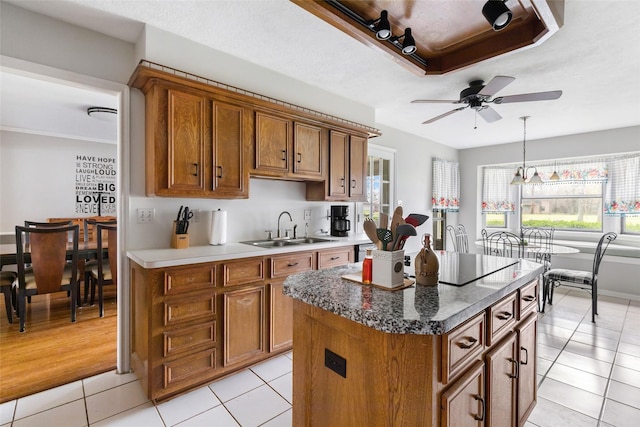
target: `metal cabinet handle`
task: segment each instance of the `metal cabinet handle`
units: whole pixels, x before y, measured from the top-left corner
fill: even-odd
[[[528,351],[525,347],[521,346],[521,351],[524,350],[525,352],[525,356],[526,358],[524,362],[521,362],[522,365],[527,365],[528,363]]]
[[[356,180],[354,179],[352,179],[352,188],[356,188]]]
[[[293,267],[298,265],[300,263],[296,262],[294,263],[290,263],[289,262],[288,267]]]
[[[535,296],[531,295],[527,295],[522,298],[525,301],[530,302],[535,300],[536,298]]]
[[[333,256],[335,257],[331,257],[330,260],[332,260],[332,261],[340,259],[340,257],[338,256]]]
[[[475,400],[480,401],[481,405],[481,414],[479,415],[475,415],[474,418],[475,420],[480,421],[484,421],[485,415],[485,402],[483,398],[479,395],[475,395],[474,398]]]
[[[282,150],[282,160],[285,161],[286,161],[286,150]]]
[[[221,166],[217,166],[217,167],[219,171],[219,175],[218,173],[217,178],[222,178],[223,176],[223,167]]]
[[[297,153],[298,158],[297,162],[300,163],[301,163],[302,159],[301,153]]]
[[[194,171],[193,176],[198,176],[198,163],[192,163],[192,164],[195,168],[195,173]]]
[[[466,339],[470,342],[466,343],[460,342],[456,344],[461,348],[464,349],[468,349],[474,346],[477,341],[478,340],[473,337],[466,337]]]
[[[345,187],[345,178],[341,178],[340,181],[341,179],[341,185],[339,186],[344,187]]]
[[[515,368],[515,374],[508,374],[509,377],[515,379],[519,377],[519,365],[517,360],[510,358],[509,361],[510,362],[514,364]]]
[[[496,315],[497,318],[501,320],[506,320],[510,319],[513,315],[512,313],[508,312],[503,312],[500,314]]]

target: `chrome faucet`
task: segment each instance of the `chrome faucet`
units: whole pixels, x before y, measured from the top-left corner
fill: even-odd
[[[278,218],[277,233],[277,238],[280,238],[281,236],[280,222],[282,215],[287,214],[289,218],[290,221],[293,222],[290,212],[284,211],[280,213]]]

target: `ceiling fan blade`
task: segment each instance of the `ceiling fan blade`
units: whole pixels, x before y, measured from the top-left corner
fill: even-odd
[[[447,112],[438,116],[432,118],[422,123],[423,124],[429,124],[452,114],[458,111],[460,111],[468,107],[469,106],[467,106],[458,108],[455,109]]]
[[[498,97],[488,102],[492,102],[498,104],[509,103],[522,102],[533,101],[554,100],[560,98],[562,94],[562,90],[557,90],[555,91],[541,92],[535,93],[523,94],[506,96],[502,97]]]
[[[486,86],[478,93],[478,95],[491,97],[516,79],[514,77],[504,76],[495,76],[492,80],[488,82]]]
[[[457,103],[460,101],[458,100],[414,100],[410,102],[413,103]]]
[[[484,108],[477,110],[478,113],[486,122],[491,123],[501,119],[502,117],[492,108],[488,106],[484,106]]]

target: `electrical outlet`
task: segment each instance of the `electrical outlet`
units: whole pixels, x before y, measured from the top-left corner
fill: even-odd
[[[189,211],[193,213],[193,215],[192,219],[194,223],[198,223],[199,221],[200,213],[200,209],[192,209],[194,210]]]
[[[149,223],[153,222],[154,215],[155,211],[155,209],[151,208],[146,208],[144,209],[140,208],[138,209],[137,210],[137,223]]]
[[[304,220],[311,220],[312,215],[311,214],[311,209],[305,209],[304,212]]]

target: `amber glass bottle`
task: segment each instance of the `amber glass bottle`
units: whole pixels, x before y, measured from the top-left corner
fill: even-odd
[[[367,249],[365,257],[363,261],[362,278],[362,284],[371,284],[372,280],[372,249]]]

